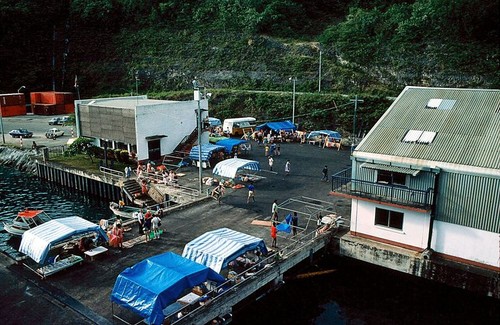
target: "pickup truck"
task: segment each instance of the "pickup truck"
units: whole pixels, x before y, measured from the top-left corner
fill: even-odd
[[[45,133],[46,137],[50,139],[55,139],[64,135],[64,131],[57,128],[52,128]]]

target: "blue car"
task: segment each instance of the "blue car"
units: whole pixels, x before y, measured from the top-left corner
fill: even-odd
[[[29,131],[26,129],[14,129],[16,130],[12,130],[8,133],[14,138],[18,138],[21,137],[26,138],[30,138],[33,136],[33,132]]]

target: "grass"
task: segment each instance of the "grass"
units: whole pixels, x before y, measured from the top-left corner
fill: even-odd
[[[56,163],[66,167],[83,171],[93,174],[101,174],[99,169],[101,160],[103,164],[104,160],[93,157],[92,160],[88,155],[81,154],[67,157],[65,156],[60,156],[50,157],[50,162]],[[114,161],[112,170],[123,171],[125,167],[131,165],[120,162]],[[112,162],[108,161],[108,168],[110,168]]]

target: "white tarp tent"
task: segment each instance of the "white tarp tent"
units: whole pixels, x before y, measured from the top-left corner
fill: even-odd
[[[196,262],[206,266],[218,272],[227,267],[228,263],[234,260],[238,257],[249,251],[256,250],[260,250],[263,254],[267,254],[267,247],[262,239],[226,228],[223,228],[208,232],[196,238],[185,245],[182,256]]]
[[[230,158],[232,159],[227,159],[220,162],[216,164],[216,165],[213,169],[213,174],[221,177],[230,178],[235,178],[238,172],[243,169],[250,171],[260,171],[260,165],[258,161],[249,160],[237,158]]]
[[[69,239],[74,236],[91,232],[97,233],[106,243],[108,240],[107,236],[103,229],[98,225],[80,217],[74,216],[76,217],[70,217],[51,220],[27,231],[23,234],[20,246],[19,251],[29,256],[36,262],[40,264],[45,264],[49,253],[52,247]]]

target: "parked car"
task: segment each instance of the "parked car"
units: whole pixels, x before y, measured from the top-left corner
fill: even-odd
[[[62,124],[61,118],[57,117],[54,117],[50,119],[48,123],[50,125],[58,125]]]
[[[46,137],[50,139],[54,139],[58,137],[60,137],[64,135],[64,131],[57,128],[52,128],[46,132]]]
[[[63,125],[63,126],[69,122],[70,122],[70,116],[63,116],[60,120],[60,124]]]
[[[9,132],[9,136],[10,134],[13,138],[17,138],[21,137],[26,138],[30,138],[33,136],[33,132],[29,131],[26,129],[14,129]]]

